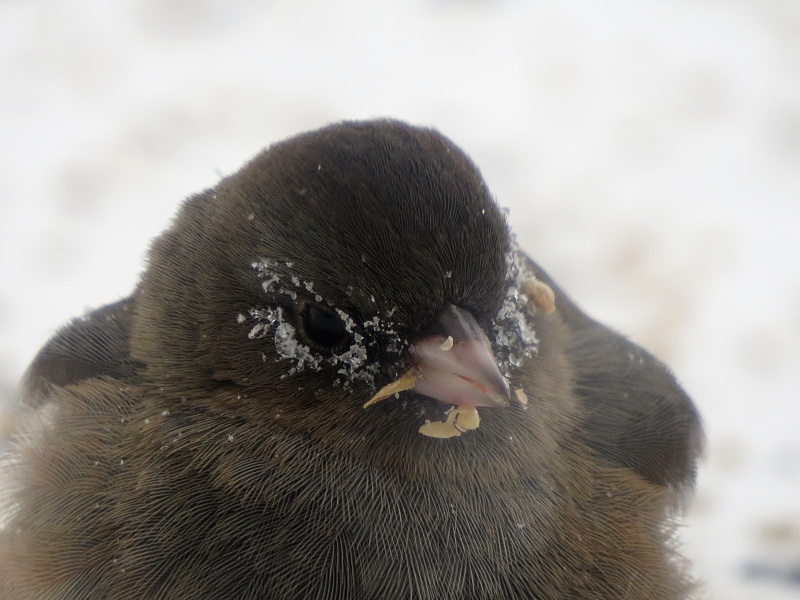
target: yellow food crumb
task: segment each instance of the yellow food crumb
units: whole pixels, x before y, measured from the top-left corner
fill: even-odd
[[[523,389],[519,388],[514,392],[517,399],[522,405],[526,405],[528,404],[528,400],[526,395]]]
[[[369,401],[365,403],[363,407],[366,408],[376,403],[402,391],[408,390],[414,387],[416,380],[416,376],[412,375],[408,372],[400,378],[388,384],[379,390]]]
[[[455,408],[454,412],[456,416],[454,422],[455,427],[460,431],[464,432],[465,431],[477,429],[480,424],[480,418],[476,407],[469,405],[463,405]]]
[[[551,287],[545,283],[540,281],[533,276],[522,283],[521,287],[524,293],[531,298],[537,307],[546,314],[551,313],[555,311],[555,295]]]
[[[444,439],[459,436],[464,432],[478,428],[480,423],[480,418],[476,407],[469,405],[463,405],[451,408],[447,413],[447,420],[442,422],[434,422],[428,421],[419,428],[419,433],[431,437]]]
[[[432,422],[428,421],[419,428],[419,433],[429,437],[445,439],[452,437],[460,436],[461,432],[450,421],[440,422]]]

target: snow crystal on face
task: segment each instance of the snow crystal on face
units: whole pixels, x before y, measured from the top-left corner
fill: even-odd
[[[279,318],[278,310],[271,308],[266,309],[251,309],[248,314],[257,321],[248,334],[248,339],[253,339],[262,338],[266,336],[272,326],[278,322]],[[240,314],[237,318],[237,323],[242,323],[245,321],[239,319],[244,316]]]
[[[345,328],[348,333],[353,333],[355,328],[355,323],[350,315],[346,312],[336,308],[336,312],[342,320],[344,324]]]
[[[512,246],[506,258],[507,266],[506,279],[508,286],[501,308],[492,320],[494,349],[501,372],[508,377],[512,368],[522,367],[525,359],[531,358],[537,351],[538,340],[530,320],[530,315],[535,312],[535,307],[521,290],[521,283],[533,276],[525,269],[522,256],[515,241],[512,241]]]
[[[391,322],[380,318],[378,315],[371,319],[364,321],[363,326],[364,330],[373,337],[378,337],[382,338],[387,352],[395,354],[399,354],[407,350],[408,344],[405,340],[401,338]],[[398,307],[393,307],[385,316],[386,319],[390,319],[396,311]]]
[[[383,316],[375,316],[358,325],[349,313],[340,309],[335,309],[351,339],[350,345],[340,353],[319,353],[298,339],[296,328],[286,317],[285,310],[279,306],[250,310],[249,315],[255,322],[248,335],[251,340],[273,336],[278,360],[291,361],[291,366],[284,377],[308,369],[317,370],[334,366],[339,377],[336,383],[348,387],[357,380],[373,385],[380,366],[377,361],[370,362],[370,348],[376,347],[379,339],[382,352],[399,356],[408,350],[408,343],[397,333],[391,320],[396,307]],[[521,289],[521,284],[533,275],[525,269],[523,257],[514,241],[507,256],[506,291],[501,308],[491,322],[490,337],[494,339],[493,348],[501,372],[508,378],[512,370],[520,367],[536,353],[538,341],[531,320],[531,315],[536,313],[536,307]],[[326,301],[321,294],[315,293],[313,282],[303,281],[295,274],[286,272],[293,266],[289,260],[281,265],[275,260],[266,259],[252,263],[265,291],[271,295],[284,295],[296,301],[298,290],[305,294],[312,293],[317,303]],[[240,314],[236,321],[243,323]]]
[[[273,269],[278,264],[274,261],[268,259],[264,261],[256,261],[251,263],[251,267],[256,270],[262,283],[262,287],[266,293],[272,293],[276,291],[276,287],[280,282],[280,278]]]
[[[275,346],[279,354],[285,358],[291,358],[297,355],[298,342],[295,337],[295,328],[288,323],[282,322],[275,328]]]
[[[256,321],[248,335],[249,339],[263,338],[270,334],[274,336],[277,359],[291,361],[292,366],[282,377],[292,375],[305,369],[317,370],[328,367],[336,367],[339,378],[335,383],[348,388],[354,381],[362,381],[374,386],[374,377],[380,369],[379,362],[369,362],[369,348],[377,345],[379,339],[384,352],[399,353],[406,348],[392,324],[377,316],[367,321],[360,328],[347,311],[335,309],[352,341],[350,345],[342,351],[334,354],[320,354],[298,340],[296,327],[288,321],[284,309],[279,306],[249,310],[249,316]],[[272,295],[285,295],[294,300],[298,297],[296,290],[314,293],[314,282],[305,281],[281,268],[276,260],[267,259],[250,263],[262,283],[263,290]],[[316,292],[314,298],[316,302],[333,305]],[[238,315],[237,322],[242,323],[247,319],[242,315]],[[294,265],[288,260],[284,265],[289,269]],[[390,318],[397,308],[393,308],[386,317]]]
[[[313,370],[317,370],[321,361],[320,357],[312,352],[310,348],[297,340],[295,328],[289,323],[282,320],[282,310],[279,309],[281,319],[275,329],[275,346],[278,353],[282,358],[293,360],[295,366],[289,372],[289,374],[300,371],[307,367]]]
[[[374,377],[380,369],[377,362],[369,363],[368,347],[375,344],[377,339],[381,339],[387,352],[399,353],[402,346],[399,336],[390,324],[385,323],[377,316],[363,323],[363,331],[368,335],[362,335],[352,317],[344,311],[337,309],[336,311],[344,323],[346,331],[352,335],[352,343],[347,350],[332,357],[332,363],[339,366],[337,373],[346,377],[345,386],[356,380],[362,380],[374,386]]]
[[[279,307],[275,308],[269,307],[264,309],[250,309],[249,314],[256,322],[248,334],[249,339],[265,338],[272,330],[274,337],[275,348],[280,359],[290,359],[295,363],[290,372],[293,373],[307,368],[317,368],[321,358],[314,355],[309,347],[297,341],[295,327],[285,320],[283,308]]]
[[[264,337],[269,329],[269,325],[262,323],[257,323],[250,331],[248,334],[248,339],[254,339]]]

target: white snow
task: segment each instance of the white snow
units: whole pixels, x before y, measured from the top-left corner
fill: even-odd
[[[512,241],[512,248],[506,258],[507,270],[506,278],[509,286],[498,314],[492,321],[494,348],[500,370],[507,379],[510,375],[511,369],[521,367],[525,358],[530,358],[536,353],[538,342],[534,328],[529,322],[529,315],[537,310],[534,305],[528,306],[529,298],[519,289],[522,282],[532,276],[523,269],[523,259],[519,253],[516,241]],[[510,352],[514,348],[523,348],[522,356],[518,356]]]
[[[62,322],[130,292],[143,265],[147,242],[168,224],[181,198],[212,186],[268,143],[339,119],[390,116],[437,127],[473,156],[501,204],[507,207],[519,242],[587,312],[652,350],[674,368],[707,420],[708,454],[683,536],[696,571],[708,581],[707,597],[728,600],[797,598],[800,586],[787,575],[800,569],[800,405],[797,389],[800,351],[800,4],[794,0],[613,0],[540,3],[517,0],[390,0],[383,2],[208,0],[190,2],[142,0],[50,2],[0,2],[0,358],[0,386],[8,398],[35,352]]]

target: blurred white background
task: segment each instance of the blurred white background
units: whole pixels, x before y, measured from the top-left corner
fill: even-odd
[[[59,325],[90,308],[116,300],[133,289],[150,239],[168,224],[182,198],[214,183],[272,141],[337,120],[389,115],[440,129],[475,158],[525,247],[589,313],[649,348],[672,366],[705,415],[709,448],[682,537],[708,597],[726,600],[799,598],[800,590],[800,404],[796,390],[800,361],[800,8],[798,0],[612,0],[573,2],[418,0],[355,1],[157,0],[0,1],[0,388],[8,401],[28,361]]]

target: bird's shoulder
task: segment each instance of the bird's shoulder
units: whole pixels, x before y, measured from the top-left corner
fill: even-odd
[[[141,365],[131,357],[130,340],[131,328],[136,301],[135,295],[94,310],[83,316],[73,320],[59,329],[38,353],[23,378],[22,395],[26,405],[35,408],[49,402],[56,390],[88,380],[104,376],[123,381],[130,381],[136,374]]]
[[[556,309],[566,327],[569,338],[566,344],[566,353],[574,369],[574,391],[582,406],[584,417],[583,436],[586,443],[603,458],[615,465],[631,469],[651,483],[680,489],[690,487],[694,481],[697,461],[702,452],[703,440],[701,419],[693,403],[666,365],[640,346],[587,316],[537,263],[526,256],[527,266],[539,280],[544,282],[554,290]]]

